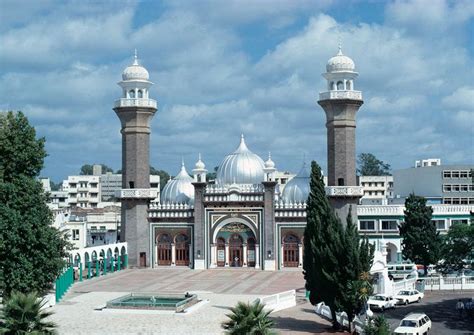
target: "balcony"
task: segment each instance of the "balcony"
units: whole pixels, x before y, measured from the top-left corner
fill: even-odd
[[[321,92],[319,95],[319,100],[330,100],[335,99],[333,100],[341,99],[362,100],[362,92],[360,91],[329,91],[327,92]]]
[[[364,196],[363,187],[359,186],[328,186],[330,187],[325,187],[326,194],[327,196],[340,197],[360,197]]]
[[[116,191],[115,195],[117,198],[124,199],[153,199],[157,198],[158,194],[158,190],[156,189],[122,189],[118,191]]]
[[[122,98],[120,99],[115,101],[114,107],[146,107],[157,108],[157,104],[156,100],[152,99],[148,99],[142,98],[136,99],[138,98],[132,99]]]

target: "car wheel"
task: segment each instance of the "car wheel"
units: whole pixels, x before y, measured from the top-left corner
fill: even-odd
[[[405,305],[409,305],[407,304],[409,303],[407,299],[405,302]]]
[[[385,309],[383,305],[380,309],[382,313],[383,313]]]
[[[418,304],[421,300],[421,297],[418,297],[417,303],[418,301]]]

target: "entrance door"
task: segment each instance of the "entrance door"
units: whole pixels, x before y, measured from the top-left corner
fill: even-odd
[[[229,240],[229,254],[230,258],[229,259],[230,263],[229,265],[233,267],[241,267],[243,262],[243,242],[241,236],[238,234],[232,234]]]
[[[158,265],[171,265],[171,236],[167,234],[163,234],[159,236],[157,247],[157,255]]]
[[[188,238],[185,234],[181,234],[176,237],[176,265],[179,266],[189,266],[189,247]]]
[[[299,263],[299,246],[298,248],[299,241],[298,237],[292,234],[291,234],[284,236],[283,245],[283,254],[284,252],[283,259],[283,266],[286,267],[298,267]]]
[[[222,238],[218,238],[217,241],[217,266],[220,267],[224,267],[225,265],[225,240]]]

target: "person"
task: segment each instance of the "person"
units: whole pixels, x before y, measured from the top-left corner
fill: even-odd
[[[462,318],[464,308],[464,304],[462,300],[460,299],[459,299],[456,305],[456,311],[457,309],[459,313],[459,317]]]

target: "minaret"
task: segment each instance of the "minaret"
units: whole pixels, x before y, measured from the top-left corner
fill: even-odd
[[[326,66],[327,72],[322,75],[327,79],[327,91],[320,93],[318,104],[324,109],[326,115],[328,171],[328,185],[326,192],[334,209],[344,224],[350,207],[352,207],[353,222],[356,223],[358,202],[363,193],[361,188],[357,186],[356,175],[356,160],[355,153],[356,141],[355,137],[356,119],[356,114],[363,102],[361,91],[354,91],[354,81],[359,74],[355,71],[355,65],[351,58],[344,56],[340,47],[336,56],[330,58]]]
[[[209,257],[206,252],[205,243],[205,214],[204,199],[207,182],[206,181],[206,175],[207,171],[204,163],[201,159],[201,155],[199,153],[199,158],[193,170],[194,179],[193,183],[194,189],[194,238],[193,258],[194,260],[193,269],[205,269],[207,266],[207,260]]]
[[[148,205],[150,200],[157,198],[156,190],[150,190],[149,163],[149,143],[151,130],[150,123],[157,109],[157,101],[149,98],[149,89],[153,83],[149,81],[149,72],[138,63],[137,54],[135,49],[134,62],[122,72],[122,81],[117,84],[122,88],[122,98],[116,101],[114,109],[121,122],[122,146],[122,189],[120,193],[122,215],[121,224],[121,233],[120,240],[128,242],[128,264],[132,267],[149,267],[151,255],[150,242],[150,234],[148,220]]]

